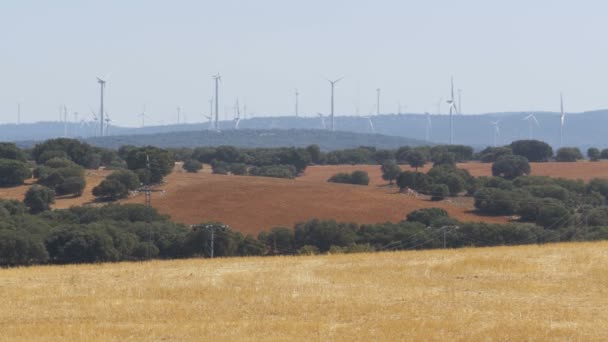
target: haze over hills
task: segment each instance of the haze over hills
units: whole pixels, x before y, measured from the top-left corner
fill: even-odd
[[[110,126],[108,131],[110,136],[103,139],[95,138],[99,129],[93,124],[79,124],[69,123],[65,126],[60,122],[43,122],[37,123],[0,125],[0,141],[35,141],[64,136],[66,131],[68,137],[80,137],[105,146],[113,146],[121,142],[139,145],[152,140],[145,138],[126,137],[161,133],[206,131],[202,134],[181,136],[178,140],[171,140],[170,135],[163,135],[165,147],[182,146],[187,136],[190,140],[186,145],[203,144],[207,145],[228,144],[239,146],[248,143],[234,138],[238,135],[209,132],[210,123],[200,123],[158,126],[150,126],[137,128]],[[503,145],[515,140],[532,138],[545,141],[555,147],[559,147],[560,125],[559,113],[534,112],[539,124],[523,119],[532,112],[525,113],[496,113],[477,115],[454,115],[454,143],[474,146],[478,148],[493,145],[495,137],[498,145]],[[367,118],[358,116],[336,116],[336,129],[343,132],[370,133],[414,139],[410,144],[416,145],[427,139],[427,116],[419,114],[384,114],[377,116],[371,116],[372,128]],[[564,129],[564,146],[577,146],[583,148],[591,146],[608,147],[608,137],[605,133],[605,127],[608,127],[608,109],[574,114],[567,114]],[[285,116],[283,117],[258,117],[241,120],[239,126],[240,130],[263,130],[260,134],[269,130],[289,130],[294,129],[319,130],[317,134],[306,133],[298,136],[298,139],[321,137],[324,125],[329,126],[329,119],[325,117],[325,124],[320,118]],[[430,115],[431,126],[428,133],[430,143],[449,143],[449,115]],[[346,137],[343,133],[340,139],[346,139],[351,141],[335,145],[336,149],[377,143],[379,148],[392,146],[399,140],[385,141],[374,141],[364,138],[359,142],[353,140],[354,136]],[[291,141],[295,136],[285,136],[286,145],[300,146],[315,143],[324,145],[329,149],[334,149],[322,141],[308,140]],[[234,121],[220,121],[221,132],[234,131]],[[492,123],[499,120],[499,131],[498,135]],[[268,142],[259,142],[261,146],[268,146]]]

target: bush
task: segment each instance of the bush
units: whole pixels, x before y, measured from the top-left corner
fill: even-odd
[[[295,175],[295,168],[290,165],[269,165],[271,166],[254,167],[249,170],[249,174],[252,176],[270,177],[279,178],[293,179]]]
[[[80,176],[71,176],[64,179],[61,183],[56,186],[55,190],[58,195],[68,194],[72,194],[77,197],[81,196],[85,188],[86,184],[84,177]]]
[[[17,160],[7,159],[0,159],[0,187],[7,187],[21,185],[27,179],[31,177],[31,172],[25,163]]]
[[[499,158],[506,155],[512,155],[513,153],[510,147],[487,147],[478,154],[478,158],[481,162],[488,163],[493,163]]]
[[[203,168],[203,164],[197,160],[193,159],[189,159],[183,163],[183,169],[190,173],[196,173],[202,169]]]
[[[507,155],[499,158],[492,166],[492,172],[493,176],[496,176],[511,180],[524,175],[528,175],[531,170],[530,165],[528,161],[525,157],[519,156],[515,156]]]
[[[423,224],[426,226],[431,226],[435,220],[441,219],[448,218],[449,214],[444,209],[440,208],[426,208],[420,209],[410,212],[406,217],[406,221],[411,222],[418,222]]]
[[[258,236],[258,240],[264,244],[267,251],[271,254],[293,254],[295,250],[295,241],[294,232],[292,229],[285,227],[275,227],[270,230],[270,232],[261,232]]]
[[[440,201],[444,199],[450,195],[449,187],[447,185],[443,184],[433,184],[430,188],[430,193],[432,202],[433,201]]]
[[[20,149],[13,143],[12,143],[2,142],[4,143],[0,143],[0,159],[8,159],[15,160],[23,162],[26,162],[27,160],[25,153]]]
[[[4,266],[27,265],[43,263],[47,261],[49,256],[43,243],[40,239],[25,231],[0,230],[0,265]]]
[[[322,252],[327,252],[332,245],[343,247],[353,245],[356,239],[357,224],[339,223],[333,220],[321,221],[316,219],[305,223],[296,224],[294,231],[296,246],[300,248],[306,245],[316,246]]]
[[[53,190],[47,187],[38,185],[34,185],[29,188],[25,195],[24,203],[29,209],[32,214],[36,214],[50,209],[50,205],[54,203],[55,198],[55,194]]]
[[[589,160],[594,161],[599,161],[601,154],[599,149],[594,147],[590,147],[592,148],[588,148],[587,153]]]
[[[351,173],[339,173],[334,175],[328,179],[328,182],[337,183],[351,184],[358,185],[369,185],[369,177],[367,172],[358,170]]]
[[[583,156],[579,148],[575,147],[563,147],[557,150],[556,159],[559,162],[575,162],[578,160],[583,159]]]
[[[230,173],[234,175],[246,175],[247,173],[247,165],[246,165],[242,163],[231,163],[229,167]]]
[[[474,193],[475,207],[482,213],[492,215],[512,215],[516,213],[520,201],[525,201],[520,192],[489,188],[483,188]]]
[[[298,254],[301,255],[316,255],[320,253],[319,248],[318,248],[315,246],[309,245],[305,245],[298,249]]]
[[[214,174],[218,174],[225,175],[229,173],[229,169],[230,165],[226,162],[222,161],[214,160],[211,162],[212,172]]]

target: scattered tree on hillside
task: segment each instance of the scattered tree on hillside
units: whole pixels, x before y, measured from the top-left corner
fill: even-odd
[[[29,209],[32,214],[36,214],[45,211],[50,210],[50,205],[54,203],[55,199],[55,192],[51,189],[47,187],[39,185],[32,185],[25,194],[24,203]]]
[[[407,154],[406,159],[409,165],[415,169],[418,172],[418,168],[422,167],[426,164],[426,160],[425,155],[421,152],[417,150],[412,150]]]
[[[511,180],[524,175],[528,175],[531,170],[530,164],[526,158],[518,155],[506,155],[499,158],[492,166],[492,172],[493,176],[496,176]]]
[[[187,159],[183,164],[183,169],[190,173],[196,173],[202,169],[203,168],[203,164],[197,160],[193,159]]]
[[[27,179],[32,175],[30,170],[24,162],[18,160],[8,159],[0,159],[0,187],[8,187],[20,185]]]
[[[384,180],[388,181],[392,185],[394,181],[397,177],[401,171],[400,167],[399,166],[395,161],[391,160],[390,161],[386,161],[381,165],[382,177]]]
[[[575,162],[578,160],[583,159],[583,156],[579,148],[575,147],[563,147],[559,149],[558,150],[556,154],[556,160],[560,162]]]
[[[594,147],[590,147],[587,151],[587,155],[590,161],[599,161],[600,157],[601,154],[599,149]]]
[[[521,140],[512,142],[510,146],[513,154],[525,157],[528,161],[533,162],[544,162],[548,161],[552,158],[553,154],[553,150],[551,146],[544,142],[536,140]]]

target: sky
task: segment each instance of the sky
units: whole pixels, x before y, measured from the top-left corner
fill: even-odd
[[[141,125],[140,114],[145,104],[148,124],[176,123],[178,105],[188,122],[206,121],[213,92],[212,75],[219,73],[222,77],[220,88],[220,118],[232,118],[236,101],[247,106],[247,115],[266,116],[294,115],[295,89],[299,90],[300,114],[307,117],[330,112],[330,87],[326,79],[345,77],[335,88],[336,115],[367,115],[376,111],[376,89],[380,88],[380,112],[447,113],[451,75],[462,96],[461,108],[464,114],[531,110],[559,111],[559,92],[564,94],[566,112],[575,112],[608,108],[606,92],[608,49],[606,42],[608,1],[519,0],[501,1],[477,0],[417,0],[318,0],[296,1],[284,0],[158,1],[154,0],[56,1],[7,0],[0,3],[0,123],[16,122],[19,102],[23,122],[59,120],[59,106],[66,105],[71,118],[90,120],[99,107],[99,87],[95,77],[110,75],[106,88],[106,109],[114,124],[132,126]]]

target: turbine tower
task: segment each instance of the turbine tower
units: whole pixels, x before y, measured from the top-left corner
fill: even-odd
[[[335,84],[337,83],[345,77],[341,77],[337,79],[332,81],[332,80],[327,79],[331,86],[331,106],[330,115],[331,119],[330,124],[330,130],[333,132],[335,130],[334,111],[334,94]]]
[[[215,122],[214,127],[216,131],[219,131],[219,82],[221,81],[221,77],[219,73],[215,75],[214,74],[213,78],[215,82]]]
[[[295,90],[295,116],[298,117],[299,115],[299,94],[300,94],[297,88]]]
[[[178,126],[180,124],[181,112],[181,106],[177,106],[177,122]]]
[[[101,121],[100,128],[100,136],[104,136],[104,123],[103,125],[104,119],[104,91],[107,80],[107,77],[103,78],[99,77],[97,77],[98,82],[100,86],[100,112],[99,110],[100,116],[100,123]]]
[[[560,93],[560,139],[560,147],[563,147],[563,132],[565,121],[565,116],[563,100],[563,95],[564,94]]]
[[[430,141],[430,137],[432,128],[432,124],[431,117],[430,113],[426,112],[425,114],[426,118],[426,141]]]
[[[454,86],[453,77],[451,77],[451,96],[449,100],[446,101],[449,105],[450,132],[449,139],[449,144],[452,145],[453,143],[453,114],[458,111],[457,110],[457,106],[454,97]]]
[[[146,105],[144,104],[142,108],[142,112],[138,115],[141,117],[141,127],[143,128],[145,127],[146,109]]]
[[[458,89],[458,114],[462,115],[462,106],[461,108],[462,102],[461,98],[462,96],[462,89]]]
[[[532,140],[533,138],[533,127],[535,123],[538,126],[540,126],[538,121],[534,114],[532,113],[530,114],[523,119],[527,121],[528,121],[529,127],[529,139]]]
[[[379,88],[376,89],[377,95],[377,103],[376,114],[379,115],[380,115],[380,97],[381,89]]]
[[[497,147],[498,137],[499,139],[500,131],[499,124],[500,120],[498,120],[490,123],[493,125],[494,129],[493,128],[494,143],[494,147]]]

